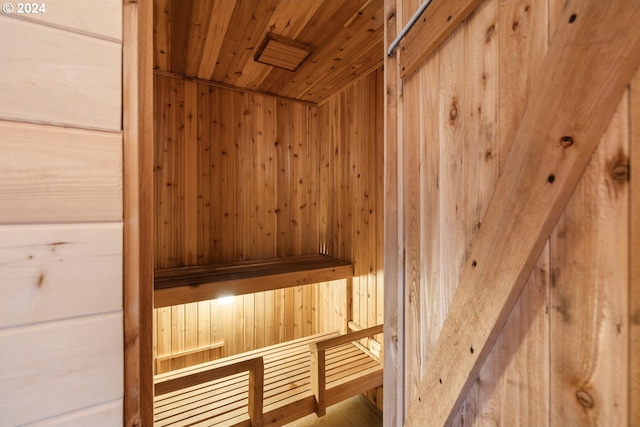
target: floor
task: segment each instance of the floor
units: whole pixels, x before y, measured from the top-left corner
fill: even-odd
[[[327,408],[327,414],[319,419],[315,414],[311,414],[303,418],[286,425],[286,427],[318,427],[322,426],[331,427],[380,427],[383,425],[381,416],[369,406],[361,396],[355,396],[351,398]]]

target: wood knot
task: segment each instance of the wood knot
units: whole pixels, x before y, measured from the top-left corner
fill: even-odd
[[[491,25],[487,30],[485,34],[485,42],[488,43],[491,41],[491,37],[493,34],[495,30],[495,25]]]
[[[624,163],[617,163],[612,167],[611,172],[612,180],[621,182],[624,181],[628,181],[630,176],[629,165]]]
[[[592,408],[596,405],[591,395],[585,391],[581,389],[578,389],[575,394],[577,399],[580,404],[581,405],[586,408]]]
[[[572,137],[570,136],[562,136],[560,139],[560,145],[566,148],[571,147],[574,143],[574,141]]]
[[[452,101],[452,102],[449,114],[449,120],[452,124],[456,121],[458,113],[457,103],[457,99],[455,97]]]

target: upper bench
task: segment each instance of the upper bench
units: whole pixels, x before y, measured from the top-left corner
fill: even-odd
[[[171,268],[154,270],[154,304],[155,308],[219,298],[227,296],[246,294],[353,277],[353,264],[320,254],[285,257],[225,263],[211,265]]]

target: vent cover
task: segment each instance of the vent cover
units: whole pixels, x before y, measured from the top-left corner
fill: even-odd
[[[312,51],[311,46],[273,33],[267,33],[265,39],[260,47],[254,57],[254,61],[291,71],[295,71],[309,55]]]

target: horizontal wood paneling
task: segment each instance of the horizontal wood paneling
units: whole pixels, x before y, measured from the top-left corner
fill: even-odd
[[[32,124],[0,121],[0,133],[4,136],[0,142],[0,150],[3,154],[0,158],[0,222],[17,223],[89,220],[94,221],[113,221],[122,219],[122,136],[118,133],[110,133]]]
[[[0,259],[4,266],[0,272],[2,284],[0,288],[0,328],[25,324],[120,310],[122,306],[122,287],[113,285],[120,282],[122,277],[122,223],[106,224],[0,225]]]
[[[14,5],[12,14],[8,16],[32,21],[68,30],[87,34],[93,36],[110,39],[116,41],[122,41],[122,3],[111,0],[93,0],[89,2],[78,2],[74,0],[56,0],[52,2],[44,2],[45,12],[36,14],[18,14],[18,1],[7,2]],[[43,5],[42,1],[36,5]]]
[[[122,398],[123,391],[122,364],[122,313],[114,313],[101,316],[83,317],[65,321],[47,323],[24,327],[0,330],[0,364],[2,368],[0,372],[0,411],[2,423],[9,426],[20,425]],[[26,402],[31,402],[27,410],[24,406]]]
[[[0,99],[0,119],[37,122],[116,131],[121,131],[121,44],[97,39],[0,15],[0,37],[4,40],[15,40],[20,42],[7,43],[0,51],[3,78],[0,84],[0,91],[4,95]]]
[[[121,399],[115,401],[56,417],[33,423],[24,425],[24,427],[61,427],[76,426],[111,427],[121,424],[122,421],[123,407]]]
[[[122,256],[122,72],[122,0],[101,0],[79,4],[66,0],[56,0],[45,4],[47,11],[41,15],[23,16],[3,14],[0,18],[0,37],[11,42],[0,45],[0,94],[0,269],[0,424],[4,426],[31,425],[43,426],[82,425],[118,426],[123,424],[123,373]]]

